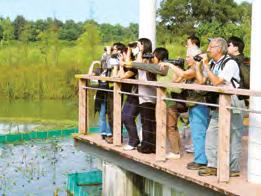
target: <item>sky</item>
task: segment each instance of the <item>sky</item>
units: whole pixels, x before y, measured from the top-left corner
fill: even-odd
[[[22,15],[28,20],[46,19],[48,17],[56,18],[63,21],[67,20],[72,19],[76,21],[84,21],[88,19],[93,19],[99,23],[103,23],[120,24],[127,27],[131,23],[138,23],[139,0],[0,0],[0,16],[5,17],[10,17],[11,21],[18,15]],[[157,4],[159,7],[160,0],[157,0]],[[244,0],[236,0],[236,2],[241,2]],[[252,2],[252,0],[247,0],[248,2]]]

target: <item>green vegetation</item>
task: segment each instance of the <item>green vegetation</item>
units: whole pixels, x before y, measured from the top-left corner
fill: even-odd
[[[87,73],[90,62],[99,59],[103,51],[103,47],[119,41],[125,43],[138,39],[138,25],[134,24],[124,27],[120,25],[100,24],[92,20],[77,23],[71,20],[63,22],[56,19],[48,18],[46,20],[28,21],[22,16],[17,16],[13,22],[8,18],[0,18],[0,97],[11,99],[69,99],[77,97],[77,82],[73,76],[77,73]],[[250,45],[250,38],[251,4],[247,3],[237,4],[232,0],[221,1],[207,0],[163,0],[158,11],[159,21],[157,27],[157,39],[158,46],[164,46],[169,49],[171,58],[185,55],[185,42],[187,35],[194,34],[201,38],[203,49],[207,47],[207,38],[211,37],[220,36],[227,38],[232,35],[242,37],[246,44],[246,53],[249,57]]]

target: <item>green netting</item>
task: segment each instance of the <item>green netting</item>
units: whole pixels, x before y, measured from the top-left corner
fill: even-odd
[[[26,133],[22,133],[10,134],[0,135],[0,143],[6,143],[22,141],[27,141],[33,139],[45,139],[55,137],[68,136],[72,134],[73,133],[77,133],[79,129],[75,128],[71,128],[73,129],[59,130],[42,131],[38,131]],[[90,134],[91,133],[95,133],[99,132],[99,128],[95,127],[93,127],[89,129]]]
[[[67,189],[71,194],[79,196],[86,196],[91,195],[93,196],[98,195],[96,196],[101,195],[102,189],[102,173],[101,171],[97,169],[98,170],[94,170],[82,173],[78,173],[68,174],[67,185]]]
[[[27,141],[33,139],[45,139],[53,137],[67,136],[72,134],[73,133],[77,133],[78,131],[78,129],[77,128],[73,128],[74,129],[59,130],[41,131],[25,133],[9,134],[4,135],[0,135],[0,143],[8,143],[22,141]]]

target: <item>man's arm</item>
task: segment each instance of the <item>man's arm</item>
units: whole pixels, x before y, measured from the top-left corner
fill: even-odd
[[[166,67],[163,69],[160,68],[160,65],[156,64],[148,64],[136,62],[132,62],[130,66],[133,68],[139,69],[150,72],[155,74],[159,74],[163,76],[166,76],[168,71],[168,67]]]
[[[221,78],[214,74],[210,69],[209,65],[204,64],[204,66],[206,70],[208,77],[213,85],[213,86],[217,86],[222,84],[224,83],[224,79]]]

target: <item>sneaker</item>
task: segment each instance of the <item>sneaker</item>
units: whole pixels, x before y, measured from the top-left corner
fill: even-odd
[[[194,153],[194,148],[193,144],[189,144],[191,145],[186,145],[185,147],[185,151],[189,153]]]
[[[135,147],[134,147],[130,145],[125,145],[123,148],[124,151],[128,151],[135,150]]]
[[[230,171],[230,177],[239,177],[240,175],[240,171]]]
[[[200,169],[198,172],[198,175],[201,176],[216,176],[217,174],[217,169],[212,167],[205,167],[204,169]]]
[[[177,159],[180,159],[181,158],[181,154],[177,153],[169,152],[168,154],[167,152],[166,158],[169,159],[175,159],[173,160]]]
[[[188,168],[186,169],[193,170],[197,170],[206,168],[206,164],[200,164],[195,162],[191,162],[189,163],[188,163],[186,167]]]
[[[113,142],[113,137],[111,136],[107,136],[105,139],[106,142],[110,144],[114,143]]]
[[[105,140],[107,136],[105,135],[101,135],[103,141],[104,140]]]

